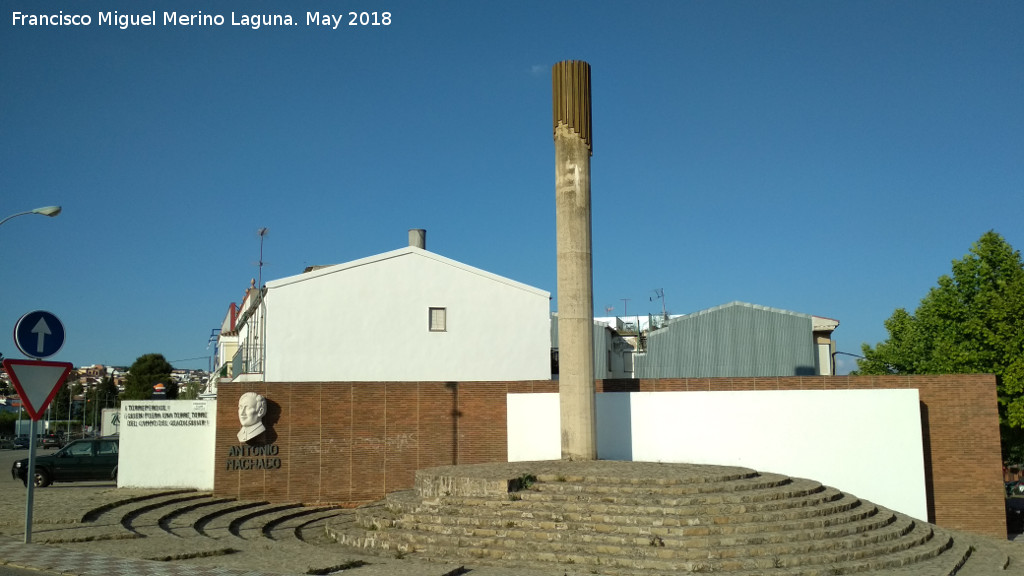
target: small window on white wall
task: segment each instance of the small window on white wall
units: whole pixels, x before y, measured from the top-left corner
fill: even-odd
[[[441,332],[446,331],[446,308],[431,307],[429,310],[429,330]]]

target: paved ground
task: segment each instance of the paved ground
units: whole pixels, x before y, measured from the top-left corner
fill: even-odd
[[[307,566],[342,566],[355,562],[364,564],[338,573],[362,576],[441,576],[464,573],[476,576],[562,576],[564,571],[534,572],[496,567],[464,567],[459,564],[428,563],[408,558],[367,555],[324,541],[314,545],[301,542],[275,542],[255,537],[250,541],[231,540],[230,545],[236,553],[177,561],[153,561],[144,558],[171,557],[185,549],[195,550],[196,545],[214,546],[206,542],[156,534],[138,539],[106,539],[113,531],[109,522],[82,523],[83,514],[106,504],[162,491],[118,488],[114,483],[92,482],[57,484],[34,490],[33,525],[30,544],[25,544],[26,487],[7,476],[14,461],[28,456],[27,451],[0,450],[0,565],[15,568],[31,568],[45,573],[90,576],[274,576],[306,573]],[[52,452],[39,450],[37,455]]]
[[[541,572],[514,568],[428,563],[408,558],[363,555],[325,541],[312,544],[299,541],[279,542],[259,538],[230,540],[235,553],[182,560],[159,561],[145,558],[173,558],[182,550],[193,552],[200,544],[216,549],[216,543],[155,533],[144,538],[127,539],[109,537],[120,527],[104,522],[82,523],[82,515],[105,504],[161,491],[149,490],[119,489],[112,483],[90,483],[58,484],[34,491],[35,499],[32,544],[24,544],[26,490],[19,481],[0,476],[0,565],[17,568],[31,568],[45,573],[90,576],[271,576],[285,574],[305,574],[309,565],[338,567],[355,562],[364,564],[338,572],[358,576],[440,576],[462,574],[473,576],[564,576],[564,566]],[[0,474],[7,474],[14,460],[27,457],[27,451],[1,450],[0,455]],[[920,576],[912,570],[901,570],[900,575]],[[1002,569],[991,573],[1007,574]]]

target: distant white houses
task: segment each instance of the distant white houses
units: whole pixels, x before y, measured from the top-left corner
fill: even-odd
[[[239,380],[259,380],[271,382],[338,381],[494,381],[550,379],[549,293],[424,250],[410,235],[411,246],[334,266],[312,267],[302,274],[267,282],[263,290],[250,289],[229,331],[222,325],[217,352],[222,359],[234,348],[229,376]]]

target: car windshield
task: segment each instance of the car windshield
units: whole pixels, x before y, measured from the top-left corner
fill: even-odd
[[[71,456],[92,456],[92,442],[77,442],[65,447],[60,452]]]

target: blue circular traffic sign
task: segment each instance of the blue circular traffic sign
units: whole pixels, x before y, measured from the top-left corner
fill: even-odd
[[[54,355],[62,348],[65,337],[64,326],[58,318],[50,312],[37,310],[23,315],[16,324],[14,332],[15,344],[22,353],[31,358],[41,359]]]

